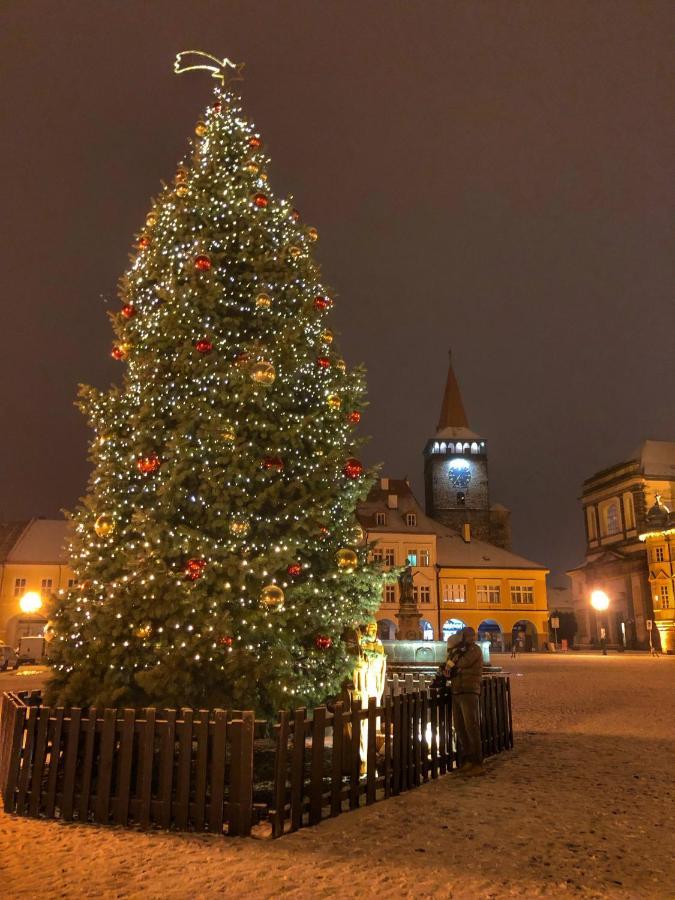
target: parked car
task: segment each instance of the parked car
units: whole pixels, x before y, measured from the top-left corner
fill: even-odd
[[[0,671],[5,671],[11,668],[13,669],[17,669],[19,665],[19,660],[18,655],[14,649],[8,645],[0,644]]]

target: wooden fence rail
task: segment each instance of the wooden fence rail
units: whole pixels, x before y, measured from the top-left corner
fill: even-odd
[[[274,772],[254,771],[254,729],[267,723],[255,720],[252,712],[232,710],[72,709],[42,707],[40,693],[3,693],[0,706],[0,793],[7,813],[104,824],[149,826],[234,835],[249,835],[257,812],[269,816],[273,837],[411,789],[450,771],[458,762],[452,728],[452,698],[448,689],[428,686],[428,681],[394,680],[379,707],[372,698],[367,709],[345,709],[343,704],[280,713],[274,728]],[[483,750],[486,757],[513,747],[509,677],[483,676],[480,701]],[[365,759],[360,754],[362,723],[368,723]]]
[[[330,709],[319,707],[311,715],[303,708],[291,714],[281,711],[276,727],[276,759],[273,807],[270,811],[273,838],[359,807],[365,798],[366,805],[396,795],[447,773],[461,761],[454,743],[452,727],[452,697],[448,688],[419,687],[420,681],[401,680],[391,683],[380,707],[372,697],[367,709],[345,710],[339,701]],[[483,677],[481,692],[481,732],[484,756],[490,756],[513,747],[509,677],[497,675]],[[364,775],[360,754],[361,722],[367,722],[367,748]]]
[[[104,824],[172,827],[222,833],[226,824],[228,834],[249,835],[252,821],[254,713],[242,712],[237,719],[228,710],[162,710],[52,708],[26,704],[23,697],[11,693],[3,695],[0,722],[0,784],[5,812]]]

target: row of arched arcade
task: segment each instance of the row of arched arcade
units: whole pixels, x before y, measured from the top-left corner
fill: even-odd
[[[518,642],[519,648],[524,651],[538,650],[538,638],[536,626],[528,620],[519,620],[513,626],[510,633],[506,634],[498,622],[492,619],[484,619],[478,626],[478,640],[489,641],[493,651],[501,651],[510,649],[514,642]],[[420,624],[424,640],[446,640],[468,624],[459,618],[450,618],[443,622],[441,634],[436,635],[432,623],[422,617]],[[396,636],[397,626],[394,621],[385,618],[378,621],[378,634],[382,640],[394,640]]]

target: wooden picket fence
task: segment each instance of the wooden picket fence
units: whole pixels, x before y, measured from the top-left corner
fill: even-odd
[[[0,710],[0,782],[5,812],[104,824],[171,827],[221,833],[226,824],[228,834],[248,835],[252,823],[254,718],[252,712],[229,712],[224,710],[76,709],[51,708],[40,705],[40,696],[5,693]]]
[[[448,689],[408,677],[390,682],[381,706],[372,698],[367,709],[346,709],[341,702],[311,710],[280,711],[274,730],[273,772],[263,772],[264,760],[254,753],[255,729],[267,726],[250,711],[126,709],[70,709],[42,707],[40,693],[4,693],[0,706],[0,791],[6,813],[146,828],[151,827],[248,836],[255,821],[268,818],[274,837],[409,790],[449,772],[459,762],[452,732],[452,698]],[[483,676],[480,700],[484,756],[493,755],[513,747],[509,677],[505,675]],[[361,773],[360,744],[361,721],[368,721],[366,773]]]
[[[275,792],[270,816],[273,838],[359,807],[365,798],[366,805],[391,797],[445,774],[462,761],[453,743],[452,718],[452,698],[449,688],[429,687],[426,678],[421,681],[408,676],[400,681],[395,678],[390,682],[381,707],[371,698],[367,709],[344,710],[342,702],[335,703],[333,708],[318,707],[310,715],[306,709],[296,709],[292,715],[282,710],[276,727]],[[483,753],[488,756],[513,748],[510,685],[508,676],[483,676],[480,699]],[[360,737],[362,721],[368,721],[366,774],[361,776]]]

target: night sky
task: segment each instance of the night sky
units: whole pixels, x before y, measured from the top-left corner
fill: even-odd
[[[2,51],[0,58],[3,200],[0,519],[50,515],[74,505],[86,486],[88,429],[73,404],[78,381],[105,387],[122,369],[109,358],[112,336],[105,309],[117,308],[116,284],[161,179],[170,180],[212,90],[211,78],[202,74],[172,75],[173,57],[181,49],[199,48],[246,63],[243,104],[271,153],[270,184],[277,196],[292,193],[305,221],[320,229],[317,255],[338,299],[333,317],[347,362],[367,364],[370,403],[363,429],[373,437],[363,458],[384,464],[385,474],[410,477],[421,501],[422,448],[436,427],[450,346],[471,427],[489,440],[492,498],[513,510],[514,550],[560,571],[581,561],[584,527],[577,498],[583,478],[630,455],[644,439],[675,440],[672,279],[673,3],[592,0],[471,2],[196,1],[13,2],[0,12]]]

